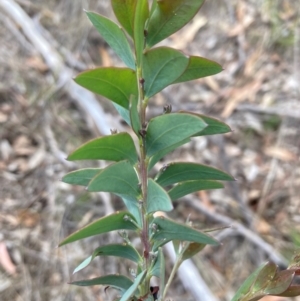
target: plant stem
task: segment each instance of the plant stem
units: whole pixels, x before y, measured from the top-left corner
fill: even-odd
[[[162,295],[161,301],[164,301],[167,293],[172,282],[174,278],[176,273],[182,262],[181,260],[181,256],[177,257],[176,256],[176,260],[170,275],[166,284],[163,292]]]
[[[140,148],[140,161],[139,174],[141,183],[142,195],[142,203],[140,208],[141,212],[142,224],[141,241],[143,245],[144,250],[143,251],[144,264],[143,268],[147,270],[149,269],[150,262],[149,255],[150,251],[149,232],[149,225],[147,217],[147,202],[148,180],[148,168],[146,158],[145,132],[146,118],[146,112],[147,102],[144,101],[144,80],[142,74],[142,70],[139,65],[137,68],[137,78],[139,89],[139,96],[138,107],[140,119],[141,129],[139,140]],[[150,289],[150,280],[147,276],[144,282],[142,294],[147,295]]]

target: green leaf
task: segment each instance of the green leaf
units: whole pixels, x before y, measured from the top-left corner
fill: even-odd
[[[149,17],[149,13],[148,0],[138,0],[136,6],[135,5],[136,8],[134,18],[134,40],[137,66],[140,67],[141,65],[143,53],[145,41],[144,31],[146,22]]]
[[[216,181],[200,180],[196,180],[192,181],[187,181],[179,183],[174,187],[167,192],[172,200],[176,200],[188,194],[202,190],[217,189],[222,188],[224,187],[222,183]]]
[[[279,295],[283,293],[288,289],[292,282],[295,275],[295,273],[293,271],[289,270],[282,270],[284,271],[277,272],[271,282],[264,291],[264,294],[267,295]]]
[[[135,61],[129,44],[125,34],[123,30],[115,23],[109,19],[103,16],[96,13],[90,12],[86,12],[87,16],[100,34],[109,45],[116,53],[128,67],[134,70],[135,68]]]
[[[175,144],[179,143],[195,134],[203,129],[207,126],[205,122],[200,118],[189,114],[175,113],[171,113],[152,118],[150,121],[147,128],[146,141],[146,146],[147,156],[150,157],[157,153],[169,148]]]
[[[133,95],[132,95],[130,99],[130,105],[129,109],[130,115],[130,122],[135,133],[138,135],[141,128],[140,118],[138,110],[138,98]]]
[[[126,109],[123,107],[115,103],[113,103],[113,105],[119,114],[128,125],[131,126],[130,115],[128,109]]]
[[[59,247],[67,244],[73,242],[89,237],[96,235],[105,233],[116,230],[137,230],[136,224],[130,221],[135,219],[130,213],[125,211],[120,211],[122,212],[117,212],[107,216],[101,218],[97,220],[78,230],[66,238],[61,242],[60,241]]]
[[[71,172],[67,174],[62,178],[62,182],[74,185],[88,186],[89,182],[91,181],[93,177],[97,175],[103,169],[95,168],[88,168],[84,169],[81,169]]]
[[[300,295],[300,286],[298,285],[290,285],[290,287],[282,293],[280,294],[278,294],[278,296],[291,297],[295,297]]]
[[[136,172],[131,164],[127,161],[122,161],[110,165],[104,169],[90,182],[88,187],[88,191],[99,191],[110,192],[122,196],[128,197],[132,199],[137,199],[140,193],[139,185],[139,181]]]
[[[75,82],[85,88],[93,92],[103,96],[123,107],[127,110],[129,107],[130,95],[138,95],[138,90],[137,86],[136,75],[134,71],[130,69],[126,68],[106,67],[85,71],[81,73],[75,78]]]
[[[138,226],[139,225],[141,229],[142,227],[142,222],[141,217],[140,210],[138,206],[138,202],[137,202],[136,198],[132,198],[123,195],[119,197],[121,197],[127,209],[134,217],[137,222]]]
[[[189,60],[185,55],[178,51],[174,49],[166,47],[160,47],[149,50],[145,53],[143,57],[143,74],[145,81],[145,96],[149,98],[151,97],[172,83],[184,72],[188,65]]]
[[[125,132],[102,137],[90,141],[84,144],[78,148],[72,153],[68,156],[67,160],[73,161],[76,160],[107,160],[114,161],[129,160],[133,164],[137,163],[138,157],[135,146],[133,140],[129,134]]]
[[[181,256],[181,260],[184,261],[192,257],[201,251],[207,245],[200,243],[195,243],[193,242],[188,245],[188,246],[184,251]]]
[[[155,263],[150,271],[149,275],[154,276],[160,278],[160,282],[162,285],[162,281],[164,284],[165,278],[165,262],[164,255],[162,249],[163,248],[158,248],[157,257]],[[160,290],[163,291],[162,288],[162,286],[160,286]]]
[[[273,263],[269,262],[269,263],[265,265],[261,271],[260,271],[251,288],[251,294],[253,294],[266,288],[272,280],[276,273],[277,269],[277,267],[275,263]]]
[[[160,288],[161,292],[164,292],[165,286],[165,274],[166,270],[164,254],[162,248],[158,248],[158,252],[160,267],[160,275],[158,276],[160,279]]]
[[[151,239],[154,243],[154,251],[159,247],[163,245],[172,240],[189,241],[193,242],[207,244],[216,245],[219,243],[210,236],[199,231],[187,225],[180,224],[172,220],[161,217],[156,217],[153,221],[152,225],[155,224],[156,229]]]
[[[219,73],[223,70],[221,66],[217,63],[211,60],[202,57],[194,56],[190,56],[189,59],[189,63],[186,69],[182,75],[173,82],[174,84],[193,80],[196,79],[201,78]]]
[[[199,180],[215,180],[232,181],[235,179],[223,171],[205,165],[187,162],[174,162],[176,163],[171,163],[161,169],[155,179],[161,186],[165,186],[177,183],[186,181]]]
[[[253,284],[260,272],[268,263],[265,263],[267,264],[261,266],[254,271],[243,283],[239,289],[231,300],[232,301],[238,301],[243,300],[242,297],[247,295],[249,292]]]
[[[173,206],[170,198],[166,191],[159,185],[151,179],[149,177],[148,182],[147,203],[147,212],[148,214],[153,212],[160,211],[171,211],[173,208]]]
[[[130,279],[124,276],[115,274],[116,275],[108,275],[96,278],[85,280],[71,282],[70,284],[78,286],[85,286],[102,285],[109,286],[121,291],[122,292],[124,292],[130,288],[133,283]]]
[[[196,14],[200,8],[204,1],[205,0],[158,0],[155,8],[152,13],[150,17],[148,28],[148,33],[146,41],[148,46],[151,47],[166,38],[180,29],[190,21]]]
[[[150,158],[148,166],[148,171],[150,171],[158,161],[164,157],[164,156],[173,151],[179,147],[191,141],[190,138],[186,138],[188,139],[185,139],[164,149],[163,150],[158,152],[153,156]]]
[[[193,136],[193,137],[198,136],[210,135],[227,133],[232,131],[230,127],[226,124],[214,118],[209,117],[201,114],[197,114],[192,112],[182,111],[178,112],[180,113],[191,114],[197,116],[202,119],[208,125],[206,128],[199,132],[194,135]]]
[[[147,271],[146,270],[142,272],[135,278],[135,279],[133,284],[129,287],[120,300],[121,301],[127,301],[135,294],[138,289],[138,287],[143,280],[145,276]]]
[[[132,38],[133,37],[134,19],[137,0],[111,0],[112,7],[115,15],[120,23]]]
[[[95,257],[100,256],[114,256],[123,258],[128,259],[136,263],[138,263],[140,259],[139,253],[131,246],[126,244],[109,244],[111,245],[102,246],[94,250],[93,254],[87,258],[80,264],[77,266],[73,273],[74,274],[81,270],[90,264]]]

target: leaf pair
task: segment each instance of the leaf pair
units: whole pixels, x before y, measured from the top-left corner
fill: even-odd
[[[231,301],[255,301],[260,299],[268,295],[291,297],[299,296],[300,292],[300,286],[292,283],[295,276],[300,274],[299,254],[297,254],[290,265],[286,270],[279,271],[277,266],[273,263],[269,262],[265,264],[260,267],[247,278],[235,295]]]

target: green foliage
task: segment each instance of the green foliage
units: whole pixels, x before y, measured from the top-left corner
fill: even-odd
[[[87,12],[87,16],[103,38],[123,61],[128,68],[111,67],[89,70],[81,73],[74,79],[78,84],[93,92],[105,97],[112,102],[118,112],[131,128],[132,135],[123,132],[100,137],[84,144],[69,155],[68,160],[102,160],[111,161],[103,168],[86,168],[71,172],[64,176],[62,180],[66,183],[84,186],[91,192],[110,192],[121,198],[127,211],[116,212],[97,220],[69,235],[58,245],[62,246],[89,237],[118,230],[124,244],[110,244],[101,246],[75,268],[74,274],[88,266],[97,256],[113,256],[129,260],[133,266],[135,276],[109,275],[96,278],[72,282],[73,285],[82,286],[101,285],[119,290],[120,301],[155,300],[165,301],[170,284],[181,263],[197,254],[207,245],[219,244],[213,237],[204,232],[194,228],[190,222],[183,224],[156,214],[161,211],[168,212],[174,208],[172,202],[196,191],[223,188],[221,181],[234,181],[233,177],[218,169],[194,162],[173,162],[166,165],[151,179],[149,172],[161,158],[183,145],[201,136],[227,133],[231,131],[230,127],[219,120],[193,112],[183,111],[172,113],[170,105],[166,107],[164,113],[146,121],[146,110],[151,97],[170,85],[193,80],[222,72],[222,67],[217,63],[205,58],[187,55],[178,50],[167,47],[152,47],[180,29],[193,18],[203,4],[203,0],[153,0],[150,8],[147,0],[111,0],[112,8],[121,26],[103,16],[93,12]],[[300,294],[299,287],[290,285],[294,275],[300,273],[297,258],[286,271],[278,271],[274,264],[269,263],[261,267],[248,278],[231,301],[255,301],[266,295],[293,296]],[[170,276],[166,277],[163,247],[167,242],[172,242],[176,253],[176,261]],[[140,238],[140,247],[134,248],[128,235],[128,230]],[[160,278],[160,286],[150,290],[150,281],[153,276]]]

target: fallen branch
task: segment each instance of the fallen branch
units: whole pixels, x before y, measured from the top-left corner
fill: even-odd
[[[265,241],[258,235],[254,232],[248,229],[244,226],[231,218],[212,211],[203,206],[200,202],[196,200],[189,199],[185,201],[188,205],[202,213],[210,219],[225,225],[229,225],[240,234],[257,246],[265,252],[269,256],[270,260],[278,265],[285,266],[288,264],[285,258],[279,254],[277,252],[272,246]]]

